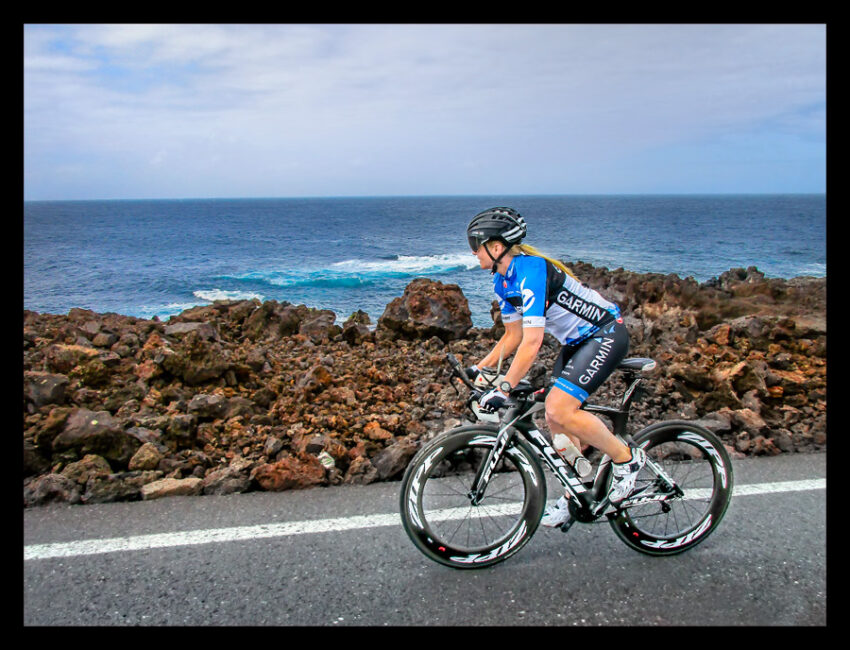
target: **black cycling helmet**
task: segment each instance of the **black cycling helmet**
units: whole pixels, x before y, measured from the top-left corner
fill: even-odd
[[[508,248],[520,242],[527,234],[527,227],[524,219],[516,210],[506,207],[494,207],[479,213],[471,220],[467,228],[467,235],[470,246],[475,253],[484,242],[493,239],[498,240],[505,244]]]
[[[513,245],[517,244],[527,235],[527,227],[524,219],[516,210],[506,207],[494,207],[479,213],[471,220],[467,228],[468,241],[473,252],[477,252],[482,244],[490,240],[496,240],[505,244],[505,248],[496,259],[485,246],[485,250],[493,263],[491,272],[496,273],[498,263]]]

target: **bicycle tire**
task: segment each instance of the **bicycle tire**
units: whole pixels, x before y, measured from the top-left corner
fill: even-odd
[[[480,505],[472,505],[468,493],[479,464],[485,461],[497,438],[498,426],[472,425],[450,430],[431,441],[416,454],[405,471],[400,497],[400,509],[403,528],[416,547],[431,560],[456,569],[471,569],[487,567],[503,561],[515,554],[531,539],[541,519],[546,499],[546,483],[542,468],[526,442],[518,438],[509,446],[492,476]]]
[[[665,501],[670,510],[665,512],[661,503],[655,502],[632,506],[609,517],[610,525],[623,542],[635,550],[648,555],[661,556],[673,555],[689,550],[706,539],[719,525],[730,503],[734,481],[732,464],[728,453],[717,436],[705,428],[690,422],[671,420],[650,425],[634,436],[634,442],[668,473],[684,492],[684,497]],[[655,480],[652,472],[645,467],[638,476],[636,492],[644,485]]]

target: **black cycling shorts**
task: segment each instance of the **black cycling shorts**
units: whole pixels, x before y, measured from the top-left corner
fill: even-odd
[[[621,317],[604,326],[594,334],[576,345],[565,344],[553,368],[552,375],[554,386],[577,398],[582,403],[608,378],[626,356],[629,348],[629,334]]]

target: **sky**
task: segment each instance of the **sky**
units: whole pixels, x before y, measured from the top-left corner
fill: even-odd
[[[822,24],[258,24],[68,24],[24,24],[24,200],[40,200],[342,196],[826,192],[826,27]]]

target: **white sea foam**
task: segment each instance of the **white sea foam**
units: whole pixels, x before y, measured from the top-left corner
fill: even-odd
[[[445,254],[430,256],[399,256],[393,259],[377,260],[349,259],[334,263],[325,268],[251,270],[241,274],[221,276],[223,279],[266,283],[276,287],[355,288],[368,286],[385,279],[437,275],[473,269],[479,267],[477,262],[470,254]]]
[[[179,314],[187,310],[209,302],[213,302],[217,300],[243,300],[256,298],[263,302],[264,298],[261,294],[239,291],[227,291],[216,289],[194,291],[193,295],[198,299],[192,302],[174,302],[163,305],[144,305],[139,308],[134,315],[143,318],[150,319],[155,316],[162,320],[166,320],[172,316]]]
[[[804,276],[825,277],[827,274],[827,267],[826,263],[820,263],[814,262],[800,266],[796,271],[796,276]]]
[[[193,295],[198,298],[206,301],[213,302],[217,300],[246,300],[257,299],[263,302],[264,296],[255,292],[233,291],[223,290],[216,288],[215,289],[194,291]]]
[[[332,268],[353,272],[400,274],[412,274],[437,273],[465,269],[470,270],[478,267],[478,261],[469,253],[449,254],[427,256],[399,256],[395,259],[387,260],[368,261],[359,259],[350,259],[332,264]]]

